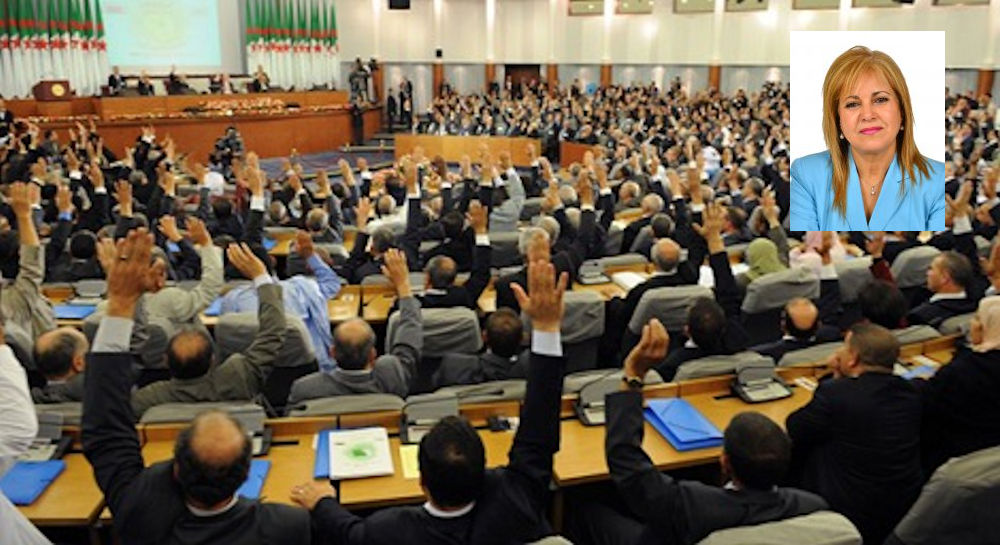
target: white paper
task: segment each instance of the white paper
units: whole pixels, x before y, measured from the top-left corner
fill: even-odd
[[[330,431],[329,439],[330,478],[336,480],[391,475],[395,472],[389,446],[387,430],[381,427],[355,429]]]

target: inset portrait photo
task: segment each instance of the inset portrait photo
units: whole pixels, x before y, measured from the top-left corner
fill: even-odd
[[[791,170],[790,229],[794,231],[920,231],[945,229],[945,40],[944,31],[792,31],[790,39],[790,139]]]

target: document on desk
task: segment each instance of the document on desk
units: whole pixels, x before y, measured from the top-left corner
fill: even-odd
[[[337,480],[392,475],[394,471],[387,430],[382,427],[373,427],[344,430],[329,431],[329,441],[330,479]]]
[[[622,271],[623,272],[612,273],[611,278],[612,282],[627,292],[637,285],[643,282],[647,279],[647,275],[641,274],[636,272]]]
[[[418,456],[419,450],[419,445],[413,444],[411,445],[401,445],[399,451],[402,468],[403,479],[418,479],[420,475]]]

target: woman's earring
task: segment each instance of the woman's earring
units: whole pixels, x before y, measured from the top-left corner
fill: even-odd
[[[841,133],[839,137],[842,141],[844,138],[844,137],[842,133]]]

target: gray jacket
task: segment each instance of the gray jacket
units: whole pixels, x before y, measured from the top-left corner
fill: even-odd
[[[530,357],[530,351],[526,350],[511,358],[505,358],[489,351],[477,355],[461,354],[449,354],[443,357],[440,365],[432,378],[432,384],[434,388],[438,388],[453,385],[476,384],[489,381],[513,379],[522,379],[527,377],[527,368]]]
[[[423,328],[420,301],[413,296],[399,299],[400,318],[393,343],[388,354],[378,357],[372,370],[346,370],[336,366],[332,372],[315,372],[298,379],[292,384],[288,401],[289,406],[305,400],[318,398],[365,393],[387,393],[404,397],[408,394],[412,378],[415,374],[416,364],[420,360],[423,343]]]
[[[175,402],[185,403],[235,400],[250,400],[260,392],[284,340],[286,325],[281,286],[275,283],[258,287],[260,329],[253,342],[244,353],[233,354],[220,364],[212,366],[208,373],[195,379],[172,379],[151,384],[133,392],[132,403],[136,416],[140,417],[149,408],[156,405]]]
[[[167,287],[156,293],[147,295],[146,313],[151,318],[162,317],[177,325],[199,323],[199,315],[205,309],[220,295],[224,282],[221,249],[211,245],[197,248],[201,259],[202,269],[200,282],[190,290],[177,287]]]
[[[0,307],[7,321],[19,324],[30,335],[31,339],[36,339],[42,334],[56,328],[56,323],[52,307],[42,294],[40,288],[44,278],[44,254],[40,245],[20,245],[19,263],[19,272],[14,282],[4,288]]]
[[[79,373],[64,381],[54,381],[50,380],[43,388],[36,387],[32,388],[31,393],[34,403],[39,404],[44,404],[70,402],[82,402],[84,393],[84,373]]]

